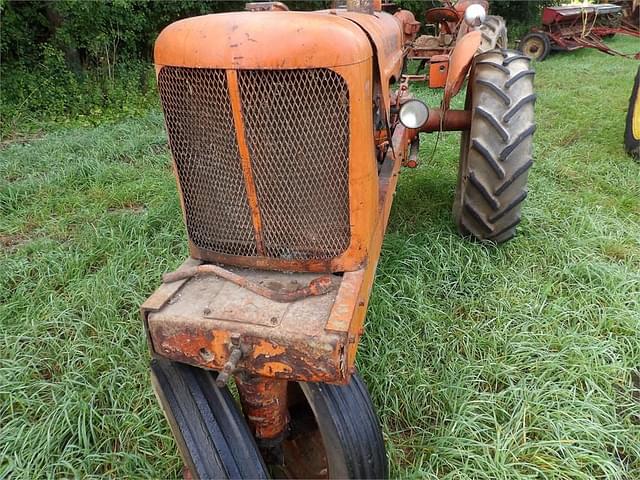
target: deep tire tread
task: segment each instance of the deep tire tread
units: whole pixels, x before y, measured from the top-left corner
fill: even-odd
[[[492,168],[496,174],[500,179],[504,179],[506,175],[505,171],[499,163],[494,157],[492,153],[477,139],[472,139],[472,148],[479,152],[484,159]]]
[[[475,114],[484,117],[498,133],[505,142],[509,140],[509,132],[494,115],[479,106],[475,108]]]
[[[500,211],[488,218],[491,223],[496,222],[502,218],[513,209],[525,200],[528,194],[526,189],[513,199]]]
[[[530,169],[533,164],[533,160],[529,159],[528,161],[519,168],[506,180],[496,188],[494,194],[499,196],[516,180]]]
[[[499,86],[494,83],[484,80],[480,79],[476,82],[487,87],[503,101],[506,106],[509,106],[511,103],[511,98],[507,95],[504,92]]]
[[[498,16],[487,16],[483,23],[479,28],[480,33],[481,31],[482,40],[478,50],[481,53],[487,52],[497,48],[506,47],[508,39],[507,38],[507,31],[506,24],[503,18]]]
[[[491,206],[494,210],[498,210],[500,207],[499,201],[496,198],[482,182],[476,175],[472,170],[469,175],[469,180],[474,187],[475,187]]]
[[[534,93],[520,99],[519,101],[508,110],[504,114],[502,119],[504,123],[508,123],[512,117],[526,105],[529,103],[535,103],[538,96]]]
[[[517,226],[520,222],[522,205],[527,196],[528,173],[533,165],[532,152],[532,137],[536,129],[534,121],[534,105],[537,98],[533,90],[534,71],[530,68],[530,59],[519,52],[504,49],[490,51],[477,56],[470,76],[467,107],[472,113],[471,129],[464,135],[461,147],[461,162],[454,211],[460,233],[469,234],[478,239],[501,243],[513,237]]]
[[[499,231],[492,234],[486,238],[490,240],[494,240],[498,238],[507,232],[510,232],[510,235],[502,241],[507,241],[515,236],[515,227],[520,223],[521,219],[519,216],[509,224]]]
[[[524,55],[520,54],[518,55],[514,55],[505,59],[503,62],[503,65],[507,65],[514,61],[518,60],[523,59],[528,61],[529,59],[530,58]]]
[[[534,124],[528,127],[522,132],[518,135],[514,141],[508,145],[500,152],[499,159],[503,162],[507,160],[512,153],[521,143],[527,139],[532,136],[536,129],[536,125]]]
[[[500,64],[488,61],[482,61],[480,62],[476,62],[475,66],[489,66],[498,70],[505,74],[509,75],[510,72],[509,69]]]
[[[474,206],[469,203],[465,203],[464,208],[471,216],[477,223],[484,227],[487,232],[492,233],[494,230],[492,226],[486,221],[482,215]],[[471,229],[472,233],[475,229]]]
[[[506,89],[510,89],[516,82],[523,78],[525,78],[529,76],[535,76],[535,71],[530,69],[527,70],[523,70],[516,74],[507,81],[506,80],[505,85],[504,85]]]

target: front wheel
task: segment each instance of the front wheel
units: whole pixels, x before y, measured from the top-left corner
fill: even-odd
[[[302,479],[383,479],[388,477],[387,460],[380,425],[364,382],[356,372],[347,385],[332,385],[321,383],[288,383],[287,400],[290,423],[281,447],[281,458],[270,455],[263,457],[238,406],[228,389],[215,386],[217,373],[159,358],[151,362],[151,376],[154,390],[171,428],[190,479],[256,479],[279,478]]]
[[[464,235],[471,235],[477,239],[501,243],[513,237],[519,221],[522,204],[527,195],[528,172],[533,163],[532,154],[532,138],[536,127],[534,121],[534,105],[536,98],[533,88],[534,71],[530,67],[530,59],[518,52],[506,50],[495,50],[476,56],[469,79],[465,109],[472,111],[470,130],[462,133],[458,181],[454,205],[454,215],[460,232]]]
[[[284,463],[280,466],[272,466],[274,477],[308,479],[383,479],[388,477],[386,453],[378,419],[363,380],[356,372],[347,385],[332,385],[321,383],[297,383],[293,382],[289,384],[288,400],[290,421],[290,433],[283,443]]]
[[[268,471],[249,429],[231,394],[227,388],[218,388],[215,383],[217,373],[159,358],[151,361],[151,378],[155,394],[169,423],[181,455],[189,473],[189,477],[195,479],[238,479],[242,478],[261,479],[269,478]]]

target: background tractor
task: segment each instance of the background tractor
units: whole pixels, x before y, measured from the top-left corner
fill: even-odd
[[[457,40],[466,34],[470,28],[475,28],[481,33],[482,38],[478,53],[482,53],[497,48],[507,48],[508,41],[506,23],[502,17],[493,15],[486,15],[482,22],[470,26],[468,20],[464,20],[465,14],[474,15],[474,10],[481,6],[484,12],[489,12],[489,2],[485,0],[478,1],[470,0],[461,0],[454,3],[448,0],[442,0],[443,6],[429,9],[425,14],[425,27],[432,30],[433,34],[419,35],[412,43],[408,56],[409,60],[416,60],[420,62],[415,75],[419,75],[423,68],[435,57],[435,64],[442,60],[444,56],[449,55],[455,46]],[[423,77],[414,77],[414,79],[423,79]]]
[[[381,247],[401,167],[416,165],[418,135],[442,131],[462,131],[454,216],[461,234],[497,244],[514,237],[526,191],[534,124],[533,71],[528,57],[500,48],[477,54],[482,45],[485,10],[481,3],[468,2],[455,46],[441,63],[446,67],[441,105],[432,107],[412,97],[404,68],[416,23],[410,12],[385,13],[376,2],[352,0],[344,8],[295,13],[279,3],[248,5],[249,11],[201,16],[178,21],[162,31],[154,47],[157,78],[191,256],[177,271],[164,275],[162,284],[141,307],[151,354],[153,387],[170,424],[190,476],[198,478],[384,478],[387,474],[387,461],[379,424],[366,388],[354,364]],[[459,93],[468,76],[465,109],[450,109],[451,98]],[[241,412],[226,384],[230,379],[235,383]]]

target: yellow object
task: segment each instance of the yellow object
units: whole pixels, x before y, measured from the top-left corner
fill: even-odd
[[[640,94],[638,94],[635,99],[634,106],[632,121],[632,133],[635,140],[640,140]]]

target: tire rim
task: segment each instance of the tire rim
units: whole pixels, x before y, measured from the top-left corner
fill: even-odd
[[[537,59],[542,56],[545,48],[544,41],[537,37],[529,38],[523,47],[523,52],[529,57],[533,59]]]
[[[300,386],[294,382],[290,382],[288,395],[291,433],[283,443],[284,466],[272,466],[272,474],[274,478],[288,478],[329,479],[329,466],[328,457],[316,418]]]

